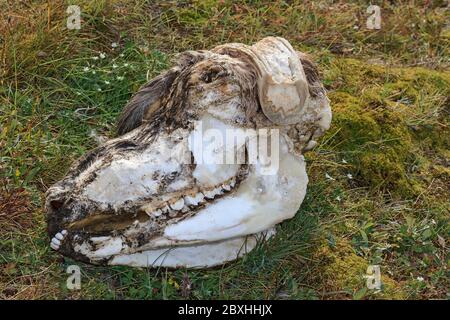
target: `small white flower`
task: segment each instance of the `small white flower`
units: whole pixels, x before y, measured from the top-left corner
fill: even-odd
[[[84,73],[85,72],[88,72],[89,70],[89,66],[88,68],[87,66],[83,68]]]
[[[117,80],[121,81],[125,79],[124,78],[123,76],[117,76]]]
[[[101,88],[97,88],[97,92],[98,90],[99,92],[103,90]]]
[[[359,28],[359,26],[355,25],[353,28],[353,29],[358,30]]]
[[[130,65],[128,63],[124,63],[124,67],[128,67]]]
[[[352,174],[349,173],[346,175],[348,179],[353,179],[353,178]]]
[[[94,70],[92,70],[92,74],[96,74],[96,71]]]
[[[339,195],[334,199],[337,200],[339,203],[341,201],[341,197]]]
[[[97,56],[92,57],[93,60],[98,60],[100,58]]]
[[[103,52],[99,54],[101,55],[99,55],[101,59],[103,59],[107,56],[103,53]]]
[[[347,161],[344,159],[342,159],[342,163],[347,164]]]
[[[113,42],[112,44],[111,42],[111,47],[114,48],[115,48],[119,45],[115,42]]]
[[[326,179],[331,180],[336,180],[332,177],[331,177],[327,172],[325,175]]]
[[[122,53],[118,56],[123,57],[124,57],[124,54]]]
[[[106,80],[103,82],[108,85],[109,83],[110,85],[110,81]]]
[[[118,65],[114,64],[112,66],[113,70],[114,69],[118,68]]]
[[[420,276],[416,278],[418,279],[417,280],[420,282],[424,281],[424,278]]]

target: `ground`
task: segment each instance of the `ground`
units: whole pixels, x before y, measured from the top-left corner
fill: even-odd
[[[381,7],[381,30],[369,30],[366,26],[368,2],[300,1],[277,2],[249,1],[234,4],[230,1],[161,2],[143,1],[0,1],[0,207],[0,299],[73,299],[80,298],[119,299],[230,299],[412,299],[449,298],[448,256],[450,195],[449,107],[450,87],[449,58],[450,33],[445,1],[371,1]],[[275,238],[258,246],[252,253],[237,261],[211,270],[152,270],[123,267],[98,267],[82,264],[81,290],[68,290],[66,268],[75,262],[60,256],[49,248],[43,207],[45,189],[64,175],[72,161],[96,145],[101,136],[113,137],[115,120],[132,93],[148,80],[169,66],[173,54],[189,49],[205,49],[224,42],[242,42],[250,44],[267,35],[279,35],[288,39],[297,49],[311,54],[317,62],[331,101],[333,120],[331,128],[313,151],[306,155],[310,180],[306,199],[294,218],[281,224]],[[382,283],[381,290],[367,289],[365,277],[368,265],[380,265]],[[82,13],[81,30],[70,30],[66,28],[67,8],[71,4],[79,5]]]

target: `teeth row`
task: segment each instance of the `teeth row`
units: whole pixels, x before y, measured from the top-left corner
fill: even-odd
[[[52,239],[50,243],[50,247],[55,250],[58,250],[60,247],[62,242],[67,235],[68,234],[67,230],[62,230],[62,231],[57,233]]]
[[[229,182],[222,185],[213,189],[201,192],[194,195],[188,195],[181,198],[174,202],[156,210],[151,211],[147,211],[147,214],[152,217],[158,217],[164,214],[169,214],[170,217],[176,216],[180,210],[183,213],[190,211],[190,207],[194,207],[202,204],[206,202],[206,200],[211,200],[218,196],[230,191],[235,186],[236,182],[234,178],[229,181]]]

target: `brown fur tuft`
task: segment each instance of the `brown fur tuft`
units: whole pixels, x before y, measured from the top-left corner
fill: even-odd
[[[317,97],[319,94],[324,92],[324,90],[320,80],[319,72],[317,67],[310,56],[304,53],[297,52],[302,64],[308,82],[309,88],[309,92],[312,97]]]
[[[151,120],[158,112],[162,108],[166,108],[166,101],[171,101],[166,98],[173,94],[173,85],[179,85],[179,76],[185,74],[187,68],[195,64],[205,58],[206,51],[187,51],[177,55],[177,66],[156,77],[146,84],[141,87],[132,97],[123,110],[118,120],[117,129],[117,134],[120,136],[140,126],[144,120]]]

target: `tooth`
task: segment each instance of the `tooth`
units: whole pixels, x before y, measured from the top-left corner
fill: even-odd
[[[205,197],[208,199],[213,199],[215,195],[214,190],[208,190],[210,191],[205,191],[203,192]]]
[[[182,198],[178,200],[174,203],[170,205],[170,208],[174,210],[178,210],[177,211],[182,209],[184,205],[184,199]]]
[[[162,213],[168,213],[166,212],[170,211],[169,205],[168,207],[167,205],[161,209]]]
[[[61,233],[57,233],[54,238],[55,238],[62,241],[64,238],[64,237]]]
[[[205,202],[205,195],[202,193],[200,192],[195,196],[199,198],[198,204],[201,204]]]
[[[55,250],[58,250],[59,248],[60,247],[56,245],[52,242],[51,241],[50,246],[51,248]]]
[[[202,203],[206,200],[204,200],[205,197],[203,193],[200,192],[196,194],[195,197],[195,198],[198,202],[198,204]]]
[[[186,205],[195,205],[193,206],[197,205],[197,203],[195,197],[187,196],[185,196],[184,199]]]
[[[57,246],[59,247],[61,244],[61,243],[58,239],[54,238],[52,238],[51,242]]]
[[[61,233],[63,236],[66,236],[68,232],[67,230],[62,230]]]
[[[230,191],[231,190],[231,186],[229,185],[223,184],[222,187],[225,191]]]
[[[162,212],[163,211],[159,209],[155,211],[151,214],[156,217],[157,217],[161,216]]]
[[[185,196],[185,203],[186,205],[190,205],[195,206],[202,202],[204,199],[204,195],[201,193],[197,193],[196,195],[192,197],[193,196]]]
[[[236,182],[235,178],[232,178],[230,182],[230,186],[233,188],[235,186]]]
[[[213,189],[213,191],[216,195],[220,195],[223,194],[222,188],[220,187],[216,187],[218,188]]]
[[[184,206],[181,210],[182,213],[185,213],[189,211],[189,207],[188,206]]]

